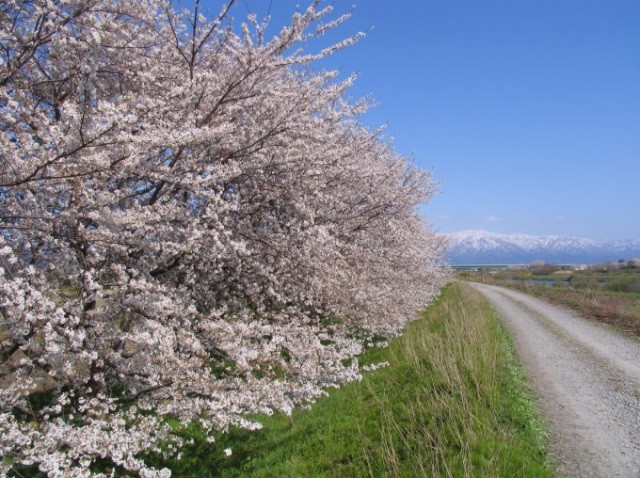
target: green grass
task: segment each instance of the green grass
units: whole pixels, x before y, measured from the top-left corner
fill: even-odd
[[[361,382],[348,384],[321,400],[308,411],[297,411],[291,416],[257,417],[265,428],[252,432],[233,428],[212,444],[207,444],[201,431],[193,425],[183,433],[195,441],[185,448],[181,460],[156,461],[156,466],[169,466],[177,477],[237,476],[266,477],[453,476],[513,477],[551,476],[544,445],[545,432],[521,366],[515,356],[512,343],[495,312],[481,296],[463,284],[449,284],[441,297],[388,348],[370,350],[362,359],[366,364],[388,359],[390,366],[368,374]],[[223,451],[231,447],[233,454],[227,458]]]

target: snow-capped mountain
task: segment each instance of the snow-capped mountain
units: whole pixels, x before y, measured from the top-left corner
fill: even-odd
[[[446,234],[449,240],[449,247],[446,257],[452,265],[469,264],[528,264],[538,260],[548,263],[573,264],[585,264],[614,261],[625,259],[640,258],[640,240],[620,241],[598,241],[589,239],[553,236],[535,236],[520,234],[507,235],[474,230]]]

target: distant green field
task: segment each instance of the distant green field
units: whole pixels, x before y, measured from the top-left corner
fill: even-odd
[[[367,374],[362,381],[343,386],[305,411],[297,411],[291,416],[258,417],[264,429],[253,432],[232,428],[228,433],[219,435],[215,444],[208,444],[195,424],[180,433],[194,441],[182,451],[182,460],[156,461],[158,466],[169,466],[177,477],[272,477],[487,476],[551,476],[544,445],[545,430],[537,414],[535,402],[526,384],[523,369],[516,359],[512,343],[496,313],[480,295],[463,284],[450,284],[431,307],[386,349],[371,349],[362,358],[363,363],[390,362],[389,366]]]

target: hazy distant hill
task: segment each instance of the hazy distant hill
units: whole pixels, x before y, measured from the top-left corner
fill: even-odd
[[[485,231],[471,230],[448,234],[449,242],[449,248],[447,258],[451,264],[528,264],[539,260],[549,263],[556,263],[585,264],[616,261],[624,259],[640,258],[640,240],[622,241],[597,241],[589,239],[553,236],[534,236],[518,234],[508,235],[493,233]]]

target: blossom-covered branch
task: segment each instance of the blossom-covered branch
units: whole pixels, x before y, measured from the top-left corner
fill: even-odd
[[[140,456],[178,438],[172,435],[163,417],[171,415],[186,423],[196,419],[208,430],[223,430],[232,425],[258,427],[245,418],[248,414],[286,411],[313,401],[327,388],[360,378],[357,356],[373,337],[393,337],[437,294],[448,273],[442,265],[443,243],[418,217],[417,207],[433,194],[433,179],[393,152],[392,146],[357,122],[367,102],[351,103],[343,99],[354,78],[338,80],[335,71],[311,71],[307,65],[359,40],[360,34],[318,52],[305,52],[305,41],[342,24],[348,16],[331,19],[332,9],[315,1],[272,39],[264,41],[264,26],[253,16],[237,30],[231,22],[232,1],[211,21],[196,11],[177,11],[166,0],[119,1],[115,0],[9,0],[0,7],[0,454],[0,476],[17,466],[35,466],[51,476],[86,476],[100,473],[97,462],[144,476],[167,476],[168,470],[151,470]]]

